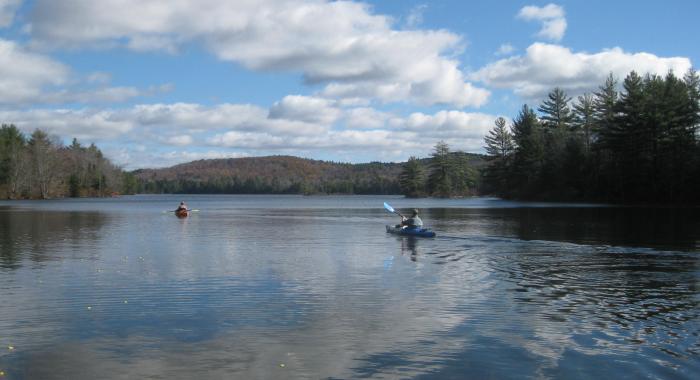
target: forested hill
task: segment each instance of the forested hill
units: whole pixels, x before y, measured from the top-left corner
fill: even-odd
[[[396,194],[400,194],[398,178],[402,168],[401,164],[376,162],[364,164],[337,163],[286,156],[268,156],[262,157],[200,160],[161,169],[143,169],[134,172],[140,183],[140,191],[147,193],[226,193],[230,194],[255,193],[299,193]]]
[[[161,169],[141,169],[133,173],[139,181],[139,192],[147,193],[272,194],[402,194],[399,177],[404,169],[405,163],[387,163],[375,162],[359,164],[341,163],[307,159],[290,156],[268,156],[262,157],[200,160]],[[477,168],[484,164],[483,155],[461,153],[453,153],[469,157],[469,162]],[[428,167],[431,158],[419,160]]]

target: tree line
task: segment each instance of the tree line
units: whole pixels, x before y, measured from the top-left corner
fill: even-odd
[[[136,189],[135,178],[110,162],[94,144],[85,147],[74,138],[71,145],[65,147],[58,137],[49,135],[40,129],[35,130],[28,138],[14,125],[3,124],[0,128],[0,198],[13,199],[39,198],[44,199],[69,196],[73,197],[88,196],[107,196],[117,193],[129,193]]]
[[[145,193],[237,194],[399,194],[398,174],[401,164],[375,162],[363,164],[352,164],[313,160],[289,156],[259,157],[201,160],[175,166],[170,168],[137,170],[135,174],[138,181],[138,191]]]
[[[421,159],[413,156],[404,164],[374,163],[353,165],[281,156],[219,160],[201,160],[164,169],[142,170],[126,173],[110,162],[94,144],[83,146],[75,138],[70,146],[64,146],[58,138],[36,129],[28,138],[13,125],[3,125],[0,129],[0,198],[43,198],[73,196],[105,196],[117,193],[159,193],[362,194],[403,194],[409,197],[433,196],[446,197],[491,194],[511,199],[562,201],[567,200],[601,201],[615,203],[698,203],[700,191],[700,79],[692,68],[680,79],[670,72],[666,76],[627,74],[619,89],[618,82],[611,74],[595,93],[581,95],[574,101],[560,88],[553,89],[536,111],[525,104],[510,123],[499,117],[485,138],[487,165],[483,164],[482,155],[451,151],[447,142],[439,141],[430,157]]]
[[[339,163],[306,159],[288,156],[277,156],[202,160],[179,165],[170,168],[137,170],[134,174],[138,180],[137,191],[144,193],[240,194],[378,194],[382,195],[401,194],[411,197],[429,196],[444,197],[476,195],[480,180],[478,168],[484,164],[483,155],[451,151],[447,143],[442,141],[437,143],[431,157],[420,159],[412,156],[406,163],[388,163],[374,162],[362,164]]]
[[[698,134],[700,122],[700,78],[692,68],[680,79],[670,72],[666,76],[650,75],[641,76],[633,71],[626,75],[618,92],[618,81],[611,74],[595,93],[581,95],[574,102],[561,88],[555,88],[537,109],[539,115],[526,104],[508,126],[505,119],[499,117],[485,139],[489,163],[484,172],[484,191],[506,198],[549,200],[586,200],[619,203],[698,204],[700,190],[700,139]]]
[[[481,156],[460,152],[452,152],[447,142],[441,141],[435,145],[434,150],[429,159],[420,159],[413,156],[405,163],[399,178],[399,182],[402,194],[408,197],[423,197],[427,196],[442,197],[452,197],[476,195],[480,181],[480,176],[477,168],[481,160]]]
[[[378,194],[399,194],[398,181],[376,177],[368,179],[355,178],[340,180],[319,180],[311,181],[301,178],[297,181],[291,182],[259,177],[245,179],[237,177],[221,177],[204,180],[183,179],[173,180],[140,180],[137,185],[137,193],[163,194],[261,194],[301,194],[305,195],[326,194],[355,194],[359,195]]]

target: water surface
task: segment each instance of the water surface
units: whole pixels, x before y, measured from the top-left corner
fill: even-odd
[[[133,196],[114,199],[93,199],[34,202],[0,202],[0,370],[10,379],[243,378],[696,378],[700,372],[700,255],[700,222],[697,209],[629,208],[581,204],[514,203],[492,199],[412,200],[397,197],[353,196],[310,197],[294,196],[186,196],[189,205],[201,211],[184,220],[167,213],[185,196]],[[399,220],[381,207],[385,200],[398,209],[420,208],[423,220],[439,234],[435,239],[397,237],[384,232],[384,226]]]

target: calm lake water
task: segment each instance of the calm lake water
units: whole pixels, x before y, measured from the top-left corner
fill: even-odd
[[[0,369],[8,379],[170,379],[297,378],[582,379],[697,378],[700,373],[700,218],[698,209],[636,208],[509,202],[491,199],[434,200],[368,196],[135,196],[119,198],[0,203]],[[407,238],[387,234],[383,226],[399,220],[381,207],[385,200],[397,209],[420,208],[424,222],[439,234],[435,239]],[[174,209],[182,198],[199,211],[185,220],[163,211]]]

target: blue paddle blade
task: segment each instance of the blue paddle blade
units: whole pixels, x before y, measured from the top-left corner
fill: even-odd
[[[384,203],[384,208],[386,209],[390,212],[394,213],[395,211],[390,205],[385,202]]]

